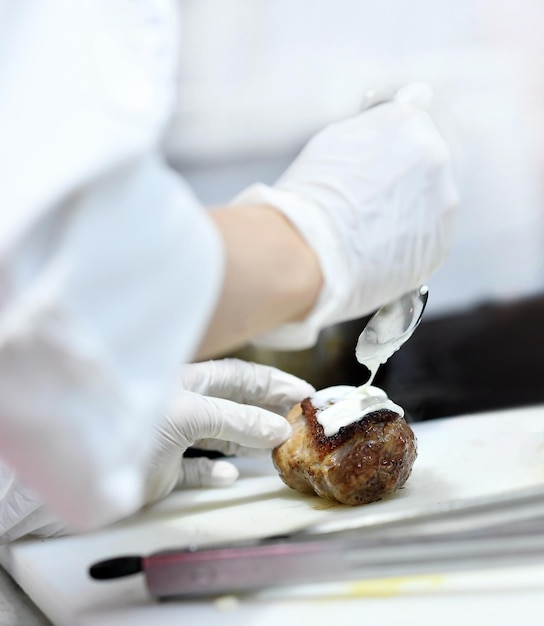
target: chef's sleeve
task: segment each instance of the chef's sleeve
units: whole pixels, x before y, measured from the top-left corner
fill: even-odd
[[[208,216],[178,174],[167,168],[159,148],[173,102],[173,73],[177,55],[175,13],[168,2],[21,2],[0,2],[0,362],[0,459],[16,472],[17,480],[77,529],[100,526],[134,511],[140,505],[143,477],[153,444],[154,426],[163,413],[173,389],[180,364],[192,356],[206,328],[220,290],[223,258],[220,239]]]

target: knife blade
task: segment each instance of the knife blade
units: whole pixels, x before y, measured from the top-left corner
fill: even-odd
[[[124,556],[96,563],[90,569],[91,578],[102,580],[143,572],[149,592],[158,599],[215,596],[230,593],[243,593],[265,588],[296,584],[371,578],[500,566],[530,562],[538,562],[544,560],[544,487],[535,487],[483,498],[463,499],[422,509],[414,508],[409,518],[384,513],[371,521],[365,516],[348,515],[341,525],[332,522],[306,528],[286,536],[239,542],[231,544],[168,550],[144,556]]]
[[[489,534],[471,531],[444,535],[413,537],[379,537],[324,540],[288,541],[275,539],[252,543],[158,552],[144,557],[121,557],[96,564],[90,570],[91,578],[102,580],[139,571],[144,573],[147,587],[152,596],[158,599],[183,599],[245,593],[265,588],[332,581],[355,580],[496,567],[539,562],[544,561],[544,535],[541,518],[539,528],[532,527],[521,532],[514,529],[505,529]]]

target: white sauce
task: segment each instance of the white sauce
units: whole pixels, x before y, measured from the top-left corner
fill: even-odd
[[[387,409],[404,417],[404,410],[389,399],[383,390],[371,385],[374,379],[379,367],[387,361],[403,344],[412,333],[406,334],[406,329],[399,325],[405,321],[394,312],[382,311],[380,317],[380,335],[388,340],[380,343],[376,329],[367,327],[365,335],[360,337],[356,349],[356,359],[370,370],[369,380],[363,385],[359,387],[347,386],[336,386],[323,389],[317,392],[311,399],[313,405],[317,408],[316,419],[323,426],[325,436],[333,436],[338,433],[339,429],[360,420],[369,414],[379,410]],[[419,291],[423,295],[428,291],[424,285]]]
[[[380,366],[386,362],[403,344],[406,340],[406,337],[402,337],[395,341],[389,338],[386,343],[358,344],[356,351],[356,357],[358,361],[369,369],[371,374],[366,386],[371,384]]]
[[[372,372],[366,385],[371,385],[379,366],[385,363],[407,340],[412,334],[418,325],[412,326],[410,331],[405,327],[406,321],[404,317],[399,315],[396,308],[380,309],[379,322],[379,327],[377,321],[365,329],[361,335],[357,344],[355,352],[357,360]],[[419,310],[420,316],[426,303],[420,300],[419,303],[414,303],[414,314]],[[426,295],[429,289],[424,285],[419,288],[420,297]],[[376,329],[376,325],[379,329],[379,334]]]
[[[312,396],[312,404],[317,408],[316,419],[323,427],[325,436],[333,436],[343,427],[360,420],[368,414],[383,409],[390,410],[404,417],[404,412],[402,408],[389,400],[385,392],[380,388],[366,384],[360,387],[346,386],[336,386],[323,389]]]

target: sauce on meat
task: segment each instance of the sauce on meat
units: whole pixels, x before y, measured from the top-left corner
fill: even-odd
[[[403,417],[405,413],[403,409],[388,399],[387,394],[381,389],[366,383],[360,387],[344,386],[338,386],[326,388],[319,391],[311,397],[311,402],[317,408],[316,419],[323,428],[324,433],[328,438],[336,435],[340,429],[360,420],[366,416],[377,411],[386,410],[393,412]]]

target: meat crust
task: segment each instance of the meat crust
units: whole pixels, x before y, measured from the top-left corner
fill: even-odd
[[[408,479],[417,455],[416,439],[412,430],[403,417],[389,410],[379,410],[350,425],[340,429],[336,435],[327,437],[316,418],[316,409],[308,398],[292,409],[286,417],[294,429],[291,438],[273,451],[272,458],[281,478],[288,486],[302,493],[314,493],[326,499],[350,505],[359,505],[379,500],[401,488]]]

